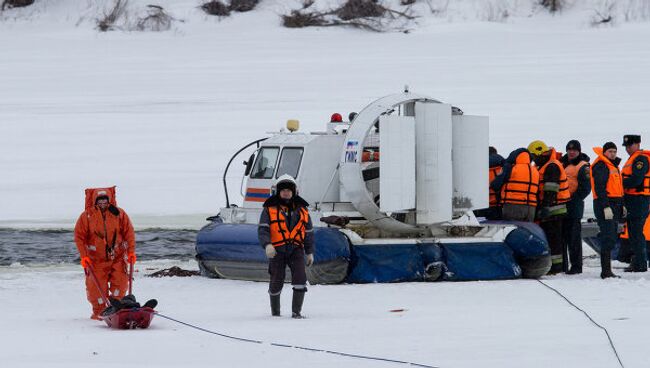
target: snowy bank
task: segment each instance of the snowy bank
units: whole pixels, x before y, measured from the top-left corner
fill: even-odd
[[[284,8],[292,9],[297,2],[262,1],[258,9],[220,20],[201,13],[196,0],[167,1],[166,8],[183,22],[166,32],[99,32],[93,27],[99,6],[91,2],[58,0],[36,3],[33,8],[5,11],[0,17],[0,150],[0,220],[4,226],[62,223],[69,227],[83,209],[83,188],[117,184],[119,205],[134,217],[165,224],[176,222],[175,216],[188,216],[181,226],[201,227],[204,214],[215,214],[224,201],[221,179],[227,160],[241,146],[283,126],[287,118],[300,118],[303,131],[322,130],[331,113],[358,111],[377,97],[399,91],[407,83],[413,90],[459,106],[467,113],[491,116],[490,142],[504,153],[540,138],[562,150],[568,140],[579,137],[586,153],[609,140],[619,143],[624,133],[637,133],[649,138],[650,52],[650,23],[623,23],[613,27],[591,28],[584,17],[590,5],[576,5],[559,16],[541,14],[528,18],[525,3],[506,22],[482,22],[469,14],[463,21],[427,15],[411,33],[377,33],[335,28],[284,29],[278,17]],[[243,166],[236,161],[228,176],[231,198],[237,195]],[[460,2],[469,8],[446,12],[468,14],[482,2]]]

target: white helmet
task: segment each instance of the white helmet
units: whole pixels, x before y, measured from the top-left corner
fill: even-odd
[[[274,182],[273,189],[274,193],[279,193],[280,190],[285,189],[289,189],[293,191],[294,196],[298,194],[298,189],[296,180],[292,176],[285,174],[277,178],[275,184]]]

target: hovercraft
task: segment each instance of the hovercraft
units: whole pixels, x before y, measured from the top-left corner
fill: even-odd
[[[268,261],[257,237],[257,226],[263,202],[272,194],[273,184],[278,177],[287,174],[296,179],[301,197],[309,202],[315,237],[315,263],[307,269],[310,284],[360,283],[449,280],[453,281],[539,278],[547,273],[551,265],[549,248],[542,230],[536,224],[504,221],[482,221],[474,216],[473,210],[488,207],[488,117],[465,115],[458,107],[406,91],[375,100],[345,123],[336,113],[323,132],[301,133],[296,120],[287,121],[287,129],[256,140],[243,147],[230,159],[223,178],[227,204],[198,232],[196,244],[197,259],[202,274],[209,277],[262,281],[268,281]],[[241,152],[255,150],[245,162],[243,204],[238,206],[230,202],[225,178],[231,163]]]

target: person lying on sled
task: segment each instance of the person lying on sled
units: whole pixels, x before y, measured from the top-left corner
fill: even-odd
[[[101,314],[103,316],[107,316],[115,313],[122,309],[126,309],[141,308],[141,305],[136,300],[135,295],[129,294],[120,300],[113,298],[109,298],[110,306],[105,309]],[[145,308],[149,308],[154,309],[157,305],[157,299],[149,299],[142,307]]]

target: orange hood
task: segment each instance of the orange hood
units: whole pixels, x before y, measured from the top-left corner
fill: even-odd
[[[531,162],[530,157],[530,153],[527,151],[521,151],[516,157],[515,163],[518,164],[530,164]]]
[[[85,210],[88,210],[94,207],[97,197],[107,195],[109,199],[109,203],[116,207],[117,207],[116,198],[115,200],[116,185],[111,187],[101,188],[89,188],[85,189]]]

